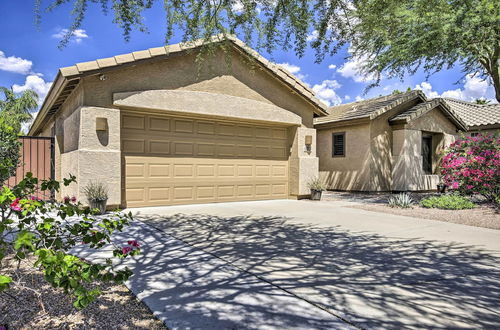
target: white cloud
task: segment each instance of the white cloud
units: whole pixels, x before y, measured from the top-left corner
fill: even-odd
[[[37,93],[39,97],[38,104],[41,105],[47,94],[53,82],[47,82],[43,79],[41,74],[32,74],[27,76],[24,85],[19,85],[15,84],[11,87],[15,93],[20,93],[29,89],[33,90]]]
[[[81,43],[83,39],[89,38],[88,34],[87,34],[86,30],[82,29],[76,29],[76,30],[72,32],[70,41],[71,40],[77,43]],[[61,29],[60,31],[52,35],[53,38],[58,39],[62,39],[68,34],[69,30],[67,29]]]
[[[13,56],[6,57],[4,52],[0,51],[0,70],[16,73],[23,74],[28,74],[30,71],[33,63],[31,61],[17,57]]]
[[[432,91],[432,85],[429,83],[424,81],[420,84],[418,84],[415,86],[415,90],[419,90],[423,91],[426,96],[430,98],[434,98],[439,97],[439,95],[436,91]]]
[[[458,99],[466,101],[473,101],[480,98],[489,99],[494,100],[494,88],[488,82],[488,81],[474,75],[468,74],[465,78],[465,82],[463,88],[459,88],[445,91],[441,94],[437,92],[432,90],[432,85],[427,82],[423,82],[420,84],[416,85],[415,89],[422,90],[429,98],[442,97],[446,97]]]
[[[342,65],[337,71],[339,73],[346,78],[352,78],[356,82],[361,83],[365,83],[370,82],[375,80],[375,74],[370,74],[366,75],[360,72],[360,70],[363,66],[367,59],[366,57],[353,57]]]
[[[318,98],[328,105],[328,106],[342,104],[342,100],[340,96],[338,96],[335,90],[342,86],[335,80],[325,80],[318,84],[314,85],[312,88]]]
[[[337,68],[338,67],[334,64],[330,64],[328,67],[328,69],[329,69],[333,70]]]
[[[310,42],[317,40],[318,36],[319,36],[319,32],[316,30],[313,31],[309,34],[307,35],[306,39],[309,43]]]
[[[363,98],[362,97],[358,95],[358,96],[355,97],[355,101],[361,101],[365,99]]]
[[[348,101],[352,98],[348,95],[345,95],[344,98],[344,100]]]
[[[236,14],[242,14],[245,8],[244,7],[244,3],[240,0],[236,0],[231,6],[232,11]],[[256,8],[255,6],[256,12],[258,14],[260,14],[262,7],[260,4],[257,4]]]
[[[299,66],[291,64],[287,62],[283,62],[285,63],[279,63],[277,64],[290,72],[290,73],[295,74],[300,73],[298,72],[302,69]]]

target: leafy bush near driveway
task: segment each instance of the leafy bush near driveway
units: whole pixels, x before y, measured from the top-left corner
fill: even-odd
[[[422,206],[428,208],[437,208],[441,209],[454,210],[471,209],[475,207],[475,204],[468,199],[467,197],[461,196],[457,194],[447,194],[449,195],[434,196],[428,197],[422,200],[421,203]]]
[[[490,134],[480,134],[474,137],[467,137],[459,139],[450,145],[441,161],[441,173],[445,184],[452,189],[457,191],[463,195],[480,194],[493,201],[500,193],[500,137]]]
[[[410,195],[407,193],[399,193],[399,194],[391,196],[388,201],[388,205],[391,207],[407,208],[411,208],[413,206],[414,202]]]
[[[40,182],[29,173],[25,179],[13,188],[6,187],[0,188],[0,264],[8,253],[13,252],[19,263],[31,256],[36,256],[34,266],[39,268],[44,274],[46,280],[54,287],[59,288],[74,298],[73,305],[77,308],[85,308],[101,293],[96,283],[113,281],[120,284],[132,275],[129,269],[116,269],[113,263],[113,258],[124,258],[140,253],[139,244],[135,239],[118,245],[111,243],[111,235],[116,231],[121,231],[132,219],[130,214],[115,213],[105,217],[96,217],[89,208],[84,208],[75,198],[67,199],[62,203],[42,201],[33,195],[39,184],[41,191],[60,190],[59,182],[50,180]],[[104,262],[91,264],[67,252],[76,245],[83,245],[93,249],[100,249],[109,244],[114,246],[112,258],[107,258]],[[26,289],[22,275],[6,276],[0,266],[0,291],[8,290],[12,286]],[[68,185],[75,181],[75,176],[64,180],[64,185]],[[28,289],[37,292],[33,287]]]

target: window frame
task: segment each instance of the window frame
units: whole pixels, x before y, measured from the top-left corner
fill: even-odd
[[[332,158],[341,158],[346,157],[346,133],[345,131],[343,132],[333,132],[332,135],[332,149],[331,154],[332,152]],[[343,144],[342,149],[343,147],[343,151],[342,155],[335,155],[335,137],[338,136],[343,136]]]

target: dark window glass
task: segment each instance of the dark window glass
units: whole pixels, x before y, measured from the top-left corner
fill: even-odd
[[[432,172],[432,136],[423,136],[422,139],[422,148],[421,152],[422,156],[422,166],[424,173],[429,174],[433,173]]]
[[[479,135],[479,133],[477,132],[473,132],[472,134],[471,132],[471,137],[475,137]]]
[[[343,132],[341,133],[333,133],[332,136],[332,157],[341,157],[345,156],[345,133]]]

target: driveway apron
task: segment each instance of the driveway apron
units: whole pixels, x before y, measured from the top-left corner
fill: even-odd
[[[230,203],[157,208],[133,209],[137,219],[211,256],[215,256],[235,269],[239,280],[246,281],[250,273],[257,286],[271,283],[273,290],[279,288],[284,296],[289,293],[314,306],[318,306],[360,328],[500,328],[500,258],[500,231],[372,212],[349,208],[349,202],[319,202],[282,200],[278,201]],[[278,295],[265,295],[266,305],[255,301],[260,310],[256,315],[279,304]],[[315,316],[311,327],[337,328],[348,323],[322,324]],[[283,328],[304,326],[293,321],[282,324]],[[164,299],[165,304],[180,298],[170,294]],[[152,257],[151,267],[164,269]],[[178,264],[177,272],[184,272],[183,265]],[[300,312],[301,320],[310,317]],[[225,304],[223,297],[218,303]],[[209,263],[205,267],[216,267]]]

